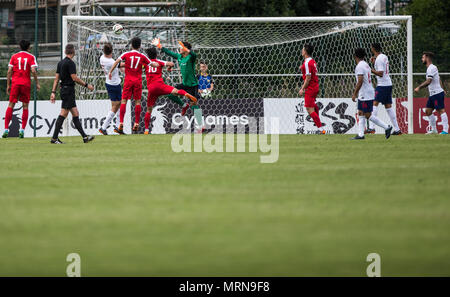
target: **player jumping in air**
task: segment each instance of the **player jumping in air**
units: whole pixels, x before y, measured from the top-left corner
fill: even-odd
[[[317,75],[317,67],[316,63],[311,56],[314,50],[313,46],[309,44],[305,44],[302,50],[302,54],[304,61],[300,68],[302,73],[303,80],[303,84],[299,92],[300,97],[301,96],[305,95],[305,106],[309,115],[313,120],[318,129],[318,134],[324,134],[326,133],[322,126],[318,113],[319,113],[319,109],[315,101],[319,91],[319,83]]]
[[[162,77],[162,71],[163,67],[168,67],[169,71],[174,66],[174,62],[170,62],[162,61],[157,59],[157,52],[156,48],[151,47],[146,52],[151,61],[158,64],[159,67],[145,66],[148,91],[147,111],[145,115],[145,134],[149,134],[149,128],[151,117],[152,110],[155,103],[159,96],[172,94],[176,96],[184,96],[194,102],[198,101],[195,97],[189,94],[184,90],[179,90],[171,86],[165,84]]]
[[[171,57],[177,59],[181,70],[182,78],[182,83],[175,86],[178,90],[184,90],[198,99],[198,82],[197,78],[195,74],[195,66],[197,55],[192,49],[191,45],[185,41],[183,42],[179,41],[179,53],[176,53],[169,50],[161,45],[159,38],[155,38],[152,42],[152,44],[160,49],[165,53]],[[196,133],[201,133],[203,130],[203,126],[202,111],[199,107],[197,101],[191,101],[191,107],[194,113],[194,116],[199,128],[197,129]],[[183,105],[183,101],[175,96],[172,95],[168,97],[174,101],[177,99],[180,101],[178,104],[183,107],[181,114],[183,117],[189,107],[188,105]]]
[[[111,68],[115,61],[112,57],[112,49],[113,51],[112,44],[108,43],[104,45],[103,51],[104,53],[100,58],[100,64],[102,67],[106,76],[105,84],[108,95],[111,101],[112,108],[102,126],[99,130],[100,134],[107,135],[107,131],[106,130],[119,109],[121,104],[122,92],[121,83],[121,79],[119,75],[119,69],[116,68],[112,73],[112,79],[109,79],[109,72]],[[113,128],[117,130],[119,128],[115,127]]]
[[[354,53],[354,58],[357,65],[355,69],[355,73],[357,82],[353,94],[352,99],[355,103],[358,97],[358,111],[359,121],[358,126],[359,130],[358,135],[352,138],[354,140],[365,139],[364,134],[366,123],[366,119],[367,119],[373,122],[377,125],[385,129],[385,134],[386,140],[391,136],[392,126],[389,126],[372,114],[373,104],[375,95],[371,80],[371,67],[363,60],[366,56],[365,50],[361,48],[357,48]]]
[[[388,58],[385,54],[381,53],[381,45],[378,43],[373,43],[371,47],[371,51],[374,56],[371,59],[371,63],[374,65],[374,69],[370,69],[372,73],[377,76],[377,86],[375,92],[375,97],[372,115],[377,116],[378,110],[378,104],[381,103],[385,106],[386,111],[390,119],[394,129],[393,135],[401,135],[402,133],[399,128],[398,123],[396,117],[396,113],[392,106],[392,83],[391,79],[389,75],[389,63]],[[369,129],[365,132],[370,133],[375,133],[374,125],[373,122],[369,122]]]
[[[15,104],[19,101],[21,101],[23,106],[21,128],[19,131],[19,138],[24,138],[24,131],[26,127],[28,119],[28,107],[30,99],[31,81],[30,76],[30,72],[32,73],[38,90],[40,89],[36,69],[38,65],[35,56],[29,53],[28,51],[30,47],[30,42],[22,39],[19,44],[21,49],[22,50],[12,56],[8,65],[7,80],[7,94],[9,94],[9,104],[5,116],[5,129],[2,137],[7,138],[9,134],[9,125],[12,118],[13,111]]]
[[[124,53],[116,60],[109,71],[109,79],[112,79],[114,70],[122,61],[125,62],[125,74],[124,83],[120,108],[120,124],[118,128],[114,130],[116,133],[123,134],[123,123],[126,111],[127,100],[134,99],[135,101],[135,122],[132,129],[134,131],[138,131],[141,112],[142,84],[142,72],[143,66],[153,64],[150,66],[156,67],[160,65],[156,63],[152,63],[148,57],[138,51],[141,46],[141,39],[137,37],[131,38],[131,44],[132,50]]]
[[[434,55],[432,52],[424,52],[422,56],[422,60],[423,64],[427,66],[426,77],[426,81],[414,89],[415,92],[419,92],[424,87],[428,86],[429,94],[429,98],[426,105],[426,115],[428,116],[429,120],[432,130],[427,133],[430,134],[437,133],[436,122],[436,118],[433,114],[433,110],[436,110],[441,116],[443,128],[442,132],[439,134],[448,134],[448,128],[449,128],[447,115],[445,111],[445,106],[444,102],[445,92],[442,86],[442,82],[440,80],[438,69],[432,62]]]

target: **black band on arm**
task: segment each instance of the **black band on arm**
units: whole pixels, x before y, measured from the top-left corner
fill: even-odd
[[[88,87],[88,83],[86,82],[84,86],[85,87],[87,88]]]

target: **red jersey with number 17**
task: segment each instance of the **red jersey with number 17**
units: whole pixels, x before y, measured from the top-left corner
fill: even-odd
[[[147,65],[151,63],[150,59],[145,55],[136,50],[134,50],[127,52],[123,53],[119,58],[120,60],[125,62],[125,80],[137,82],[142,82],[142,72],[143,66]]]
[[[35,56],[25,51],[21,51],[13,55],[10,60],[8,66],[13,68],[12,79],[12,84],[17,85],[31,86],[31,80],[30,76],[32,67],[38,67]]]
[[[151,62],[155,62],[159,64],[159,67],[153,67],[149,65],[146,65],[145,68],[147,83],[148,84],[157,82],[165,84],[164,83],[162,76],[162,69],[166,64],[166,62],[161,60],[155,59],[151,59]]]
[[[308,86],[305,91],[318,92],[319,90],[319,83],[317,73],[317,66],[315,61],[311,57],[307,57],[304,61],[300,68],[302,73],[303,80],[307,79],[306,78],[306,75],[310,75],[311,79]]]

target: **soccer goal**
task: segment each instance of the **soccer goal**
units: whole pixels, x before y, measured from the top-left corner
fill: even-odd
[[[129,40],[136,35],[143,40],[142,49],[149,47],[153,38],[158,37],[165,48],[176,51],[179,41],[189,41],[198,55],[198,61],[205,61],[208,65],[208,73],[213,76],[214,88],[210,98],[199,100],[204,107],[204,117],[244,113],[256,115],[275,116],[292,121],[286,129],[295,133],[304,133],[303,126],[313,123],[306,114],[302,114],[298,92],[302,77],[298,67],[302,64],[301,49],[306,42],[315,46],[313,57],[317,63],[320,87],[319,99],[320,116],[326,120],[333,133],[347,133],[354,124],[356,106],[350,100],[355,83],[353,51],[358,47],[364,48],[368,55],[366,62],[371,57],[370,44],[376,42],[382,44],[382,50],[389,58],[390,75],[393,83],[393,101],[399,124],[404,133],[413,133],[412,116],[413,112],[412,59],[412,20],[411,16],[353,17],[302,17],[270,18],[211,18],[145,17],[65,16],[63,20],[63,49],[67,43],[74,43],[78,51],[75,60],[80,76],[97,87],[94,92],[77,87],[77,99],[99,101],[107,98],[104,83],[104,76],[98,60],[104,43],[109,42],[114,45],[114,58],[129,48]],[[173,72],[163,74],[167,83],[173,85],[182,81],[177,64]],[[116,35],[112,29],[115,24],[121,24],[124,29],[122,34]],[[169,125],[172,119],[166,111],[165,125]],[[383,109],[378,115],[389,123]],[[160,59],[172,60],[161,52]],[[168,102],[166,107],[176,108]],[[375,76],[371,76],[375,86]],[[146,97],[144,82],[144,102]]]

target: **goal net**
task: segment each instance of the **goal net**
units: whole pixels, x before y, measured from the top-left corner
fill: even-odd
[[[63,46],[70,42],[77,47],[76,61],[79,76],[95,86],[95,92],[77,86],[77,100],[96,100],[90,105],[94,109],[96,104],[107,106],[99,101],[108,99],[104,84],[105,78],[99,62],[104,42],[113,43],[115,58],[128,49],[130,39],[135,36],[142,38],[142,50],[151,46],[152,38],[159,37],[163,46],[173,51],[177,50],[179,41],[189,41],[197,55],[197,71],[200,60],[208,64],[208,72],[213,78],[214,88],[209,97],[199,99],[206,124],[217,124],[217,116],[223,116],[228,121],[231,116],[275,116],[280,118],[280,133],[306,133],[313,128],[312,120],[302,109],[302,98],[298,94],[302,79],[299,67],[302,62],[301,49],[306,42],[315,47],[313,57],[317,63],[320,87],[318,98],[320,114],[331,133],[352,133],[356,131],[356,104],[350,100],[355,83],[353,51],[359,46],[365,49],[369,59],[371,42],[381,43],[382,50],[389,58],[389,70],[393,85],[393,103],[400,127],[406,133],[411,132],[413,128],[408,126],[412,116],[411,20],[409,16],[389,17],[252,18],[198,18],[65,16],[63,24]],[[173,132],[174,116],[180,108],[166,99],[161,97],[156,113],[164,111],[163,124],[165,132]],[[174,71],[163,73],[167,84],[174,85],[182,82],[179,66],[176,62]],[[117,36],[112,30],[114,24],[121,24],[124,29],[123,34]],[[391,123],[382,107],[379,116],[386,122]],[[145,113],[146,83],[143,78],[144,90],[142,104]],[[165,60],[174,60],[161,52],[159,58]],[[128,112],[129,120],[134,121],[134,112]],[[371,76],[375,86],[376,78]]]

